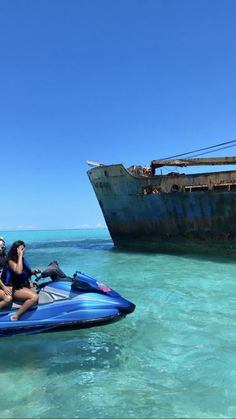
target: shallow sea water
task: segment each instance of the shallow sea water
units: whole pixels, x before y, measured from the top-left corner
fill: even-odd
[[[27,242],[27,258],[33,267],[45,268],[49,262],[56,259],[67,274],[71,275],[78,269],[102,281],[136,304],[136,311],[119,322],[101,327],[67,332],[6,338],[0,340],[0,402],[2,418],[193,418],[236,418],[236,260],[190,256],[128,252],[115,250],[107,230],[92,230],[78,230],[22,232],[8,232],[4,234],[8,242],[21,238]]]

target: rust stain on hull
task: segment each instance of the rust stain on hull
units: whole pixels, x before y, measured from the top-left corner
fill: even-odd
[[[89,171],[88,175],[92,184],[109,230],[115,245],[155,249],[158,251],[176,249],[189,249],[199,251],[201,247],[211,252],[214,245],[217,249],[221,248],[228,252],[236,250],[236,171],[229,171],[203,174],[158,176],[135,175],[127,170],[121,164],[99,167]]]

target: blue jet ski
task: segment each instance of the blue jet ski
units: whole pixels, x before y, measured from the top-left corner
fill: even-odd
[[[103,325],[117,321],[123,318],[134,311],[135,305],[124,298],[115,291],[105,285],[86,275],[77,271],[72,278],[66,276],[60,269],[57,262],[52,262],[44,272],[36,279],[37,283],[36,291],[39,295],[39,300],[38,304],[22,314],[18,321],[10,321],[11,317],[19,307],[21,303],[13,301],[12,305],[0,310],[0,336],[4,336],[59,331],[71,330]],[[46,277],[50,277],[50,281],[45,281]]]

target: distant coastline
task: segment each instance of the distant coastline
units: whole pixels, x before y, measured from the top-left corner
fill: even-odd
[[[32,229],[28,228],[22,229],[1,229],[0,227],[0,232],[9,233],[7,232],[12,232],[16,233],[25,232],[50,231],[68,231],[75,230],[73,231],[96,230],[108,230],[107,226],[95,227],[90,226],[92,227],[86,227],[68,228],[41,228],[35,229],[37,228]]]

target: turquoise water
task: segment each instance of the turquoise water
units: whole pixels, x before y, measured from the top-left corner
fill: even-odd
[[[5,233],[5,237],[9,243],[20,237],[28,243],[27,257],[33,267],[45,268],[51,260],[58,260],[62,269],[70,275],[77,269],[95,277],[115,289],[138,306],[134,313],[117,323],[91,329],[23,337],[2,338],[0,348],[1,371],[0,378],[0,395],[1,417],[8,418],[205,418],[236,418],[236,263],[232,260],[200,257],[148,254],[114,250],[107,230],[76,230]]]

